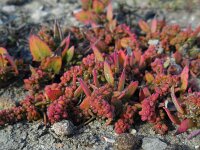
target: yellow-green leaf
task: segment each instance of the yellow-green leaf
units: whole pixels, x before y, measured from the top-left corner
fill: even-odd
[[[42,61],[43,59],[52,55],[52,52],[48,45],[38,37],[34,35],[32,35],[29,39],[29,44],[31,53],[33,57],[33,60],[36,61]]]
[[[112,71],[110,65],[106,62],[104,62],[104,74],[106,79],[108,83],[114,86],[114,79]]]
[[[96,59],[97,60],[101,62],[105,61],[104,60],[103,56],[96,46],[92,46],[93,51]]]
[[[62,58],[60,56],[57,56],[53,57],[49,57],[44,60],[41,65],[43,69],[52,71],[56,74],[58,74],[60,71],[62,64]]]

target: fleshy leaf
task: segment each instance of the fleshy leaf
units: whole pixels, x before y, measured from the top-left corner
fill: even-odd
[[[150,32],[150,28],[148,24],[143,20],[139,20],[138,25],[139,23],[139,27],[142,28],[140,29],[146,33]]]
[[[93,10],[97,13],[101,13],[104,9],[104,5],[101,1],[97,0],[93,0]]]
[[[70,62],[72,59],[74,55],[74,46],[70,47],[66,52],[65,50],[65,54],[63,53],[62,59],[66,62]]]
[[[3,55],[8,53],[6,49],[2,47],[0,47],[0,54]]]
[[[184,91],[186,90],[188,85],[189,71],[189,67],[187,66],[185,66],[181,74],[181,82],[182,82],[181,86],[181,90]]]
[[[97,87],[101,86],[100,85],[98,79],[97,71],[94,69],[93,71],[93,75],[94,85]]]
[[[84,23],[89,23],[91,18],[91,14],[92,15],[90,11],[86,11],[82,10],[80,11],[75,13],[74,15],[77,20]]]
[[[151,95],[151,94],[148,88],[147,87],[143,87],[145,88],[140,89],[139,96],[139,100],[142,101],[146,98]]]
[[[180,120],[175,116],[171,114],[171,113],[167,108],[163,107],[163,108],[166,112],[169,118],[174,124],[179,125],[180,124]]]
[[[184,114],[184,112],[183,107],[182,109],[180,102],[179,104],[178,100],[175,95],[174,87],[172,85],[171,90],[171,97],[174,104],[176,108],[179,113]]]
[[[4,59],[8,59],[7,60],[13,68],[15,72],[16,75],[19,74],[17,67],[14,61],[5,48],[1,47],[0,48],[0,56],[1,56],[0,60],[1,58],[0,62],[0,66],[2,66],[2,67],[6,65],[6,60]]]
[[[109,3],[108,7],[107,8],[107,20],[110,21],[113,19],[113,12],[112,3]]]
[[[92,46],[93,51],[96,59],[97,60],[101,62],[105,61],[104,60],[102,53],[100,52],[96,46]]]
[[[87,98],[86,96],[84,100],[83,98],[83,100],[79,107],[80,107],[81,110],[87,111],[90,107],[90,103],[88,102],[90,102],[90,98],[91,98],[89,95]]]
[[[125,73],[125,69],[124,69],[120,77],[118,85],[118,91],[122,91],[124,88],[126,75]]]
[[[112,71],[110,66],[105,60],[104,65],[104,74],[106,79],[109,84],[114,85],[114,79]]]
[[[77,98],[82,94],[83,90],[81,86],[80,86],[75,90],[74,95],[74,97]]]
[[[139,85],[138,81],[134,81],[133,83],[133,80],[125,90],[125,96],[128,98],[132,96],[135,92],[138,87],[138,83]]]
[[[132,44],[131,38],[129,37],[125,37],[121,39],[121,46],[124,48],[128,47],[130,44],[131,42]]]
[[[153,19],[151,25],[151,31],[152,33],[156,32],[157,28],[157,20],[155,19]]]
[[[58,56],[53,56],[55,57],[49,57],[42,62],[41,65],[43,69],[52,71],[56,74],[58,74],[60,71],[62,64],[62,58]]]
[[[125,51],[120,50],[118,53],[119,58],[118,56],[119,59],[119,63],[122,65],[123,65],[126,58],[126,56],[124,52]]]
[[[33,57],[33,60],[36,61],[42,61],[43,59],[52,55],[52,52],[48,45],[38,37],[34,35],[32,35],[31,37],[30,35],[29,42],[30,50]]]
[[[86,83],[80,78],[79,81],[82,88],[87,97],[91,96],[91,92]]]
[[[70,42],[70,34],[62,41],[60,46],[63,47],[65,44],[65,47],[63,51],[62,52],[62,56],[63,58],[66,54],[68,50]]]
[[[92,2],[92,0],[81,0],[82,8],[85,10],[89,10],[87,9],[91,8]]]
[[[117,52],[115,50],[114,55],[114,63],[115,69],[115,73],[118,73],[119,71],[119,57]]]
[[[50,99],[52,101],[53,101],[59,98],[59,96],[61,96],[63,94],[61,90],[53,89],[55,90],[52,89],[50,90],[45,91],[45,93],[49,100]]]
[[[7,53],[6,55],[5,53],[5,58],[6,58],[13,68],[15,72],[16,75],[20,74],[19,73],[16,65],[11,56]]]
[[[151,73],[147,72],[146,74],[145,72],[145,78],[148,84],[149,83],[150,85],[150,82],[151,84],[154,79],[154,77]]]
[[[194,126],[194,124],[192,120],[190,119],[186,119],[182,121],[175,134],[177,135],[181,133],[185,132],[190,128]]]

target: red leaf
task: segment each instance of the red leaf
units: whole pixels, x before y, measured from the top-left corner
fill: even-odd
[[[91,92],[86,83],[80,78],[79,77],[79,81],[82,88],[87,97],[91,96]]]
[[[64,54],[65,56],[69,47],[70,41],[70,33],[61,43],[61,47],[65,45],[65,47],[63,51],[62,52],[62,57],[64,57]]]
[[[113,12],[112,3],[110,2],[107,8],[107,20],[110,21],[113,19]]]
[[[125,83],[126,74],[125,73],[125,69],[123,69],[123,71],[120,77],[118,85],[118,91],[122,91],[124,89]]]
[[[151,25],[151,31],[152,33],[156,32],[157,28],[157,20],[155,19],[153,19]]]
[[[106,79],[108,83],[114,86],[114,80],[113,73],[109,64],[105,61],[104,64],[104,74]]]
[[[42,61],[43,59],[52,55],[52,52],[48,45],[38,37],[34,35],[31,35],[29,39],[29,44],[31,53],[33,57],[33,60],[36,61]]]
[[[133,95],[138,87],[138,83],[139,85],[138,81],[134,81],[133,83],[133,80],[125,90],[125,94],[126,92],[125,96],[129,98]]]
[[[181,74],[181,83],[182,81],[181,90],[184,92],[187,88],[188,84],[189,72],[189,67],[187,66],[185,66]]]
[[[150,32],[150,28],[148,24],[144,21],[143,20],[139,20],[139,23],[138,21],[139,26],[143,32],[144,31],[146,33]]]
[[[0,62],[1,60],[0,65],[1,67],[2,65],[2,67],[6,65],[5,63],[7,62],[4,60],[4,56],[5,58],[6,59],[7,59],[10,64],[13,68],[15,72],[16,75],[20,74],[19,73],[16,65],[14,61],[5,48],[1,47],[0,48],[0,57],[1,55]]]
[[[121,50],[118,52],[119,60],[120,65],[123,65],[126,58],[125,52]]]
[[[97,87],[101,86],[100,85],[98,79],[97,71],[94,69],[93,71],[93,75],[94,85]]]
[[[192,120],[190,119],[186,119],[182,121],[175,134],[177,135],[181,133],[185,132],[190,128],[194,126],[194,124]]]
[[[87,97],[84,99],[83,100],[79,107],[80,107],[81,110],[83,110],[87,111],[90,107],[90,102],[89,104],[90,100],[91,97],[89,97],[91,96]]]
[[[16,65],[14,61],[10,55],[9,54],[5,54],[5,56],[9,63],[10,63],[14,70],[16,75],[20,74],[19,73]]]
[[[171,97],[174,104],[176,108],[179,113],[184,114],[184,111],[182,107],[181,106],[181,105],[175,95],[174,87],[172,85],[171,90]]]
[[[61,90],[54,90],[50,89],[52,90],[46,90],[45,93],[48,98],[52,101],[53,101],[59,98],[59,96],[61,96],[63,94]]]
[[[119,71],[119,57],[117,52],[115,50],[114,55],[114,63],[115,69],[115,73],[118,73]]]

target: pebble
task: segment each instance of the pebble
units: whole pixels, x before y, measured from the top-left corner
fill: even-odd
[[[142,148],[145,150],[165,150],[167,148],[167,144],[161,141],[160,139],[151,137],[145,137],[144,139],[143,137],[142,144]]]
[[[12,13],[16,11],[16,7],[13,5],[6,5],[8,6],[3,6],[2,9],[2,11],[8,13]]]
[[[131,150],[135,149],[138,144],[138,140],[134,135],[127,133],[122,133],[124,134],[120,134],[116,139],[114,145],[114,150]]]
[[[67,120],[63,120],[63,121],[55,123],[53,125],[51,129],[55,132],[55,134],[62,137],[71,135],[73,134],[76,127],[75,127],[71,121]]]

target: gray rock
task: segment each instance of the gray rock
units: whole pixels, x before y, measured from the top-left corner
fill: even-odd
[[[167,148],[167,144],[161,141],[160,139],[151,137],[145,137],[144,139],[143,137],[142,144],[142,148],[145,150],[165,150]]]

